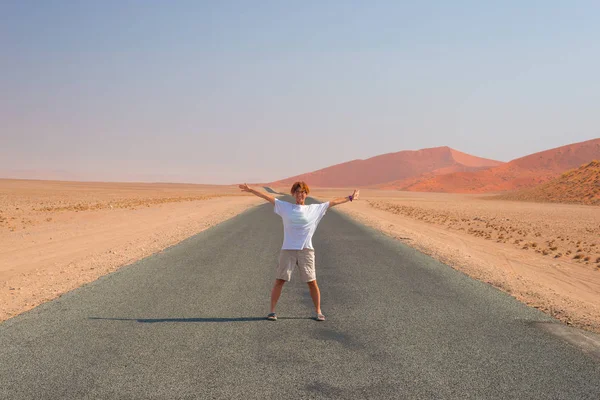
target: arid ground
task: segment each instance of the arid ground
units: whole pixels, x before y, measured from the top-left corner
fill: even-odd
[[[0,180],[0,320],[5,320],[128,264],[162,250],[262,202],[259,198],[241,193],[237,187],[198,185],[89,183],[12,180]]]
[[[159,251],[264,201],[254,196],[240,192],[236,186],[165,184],[86,183],[13,180],[0,180],[0,320],[5,320],[128,264]],[[339,206],[338,210],[407,244],[475,278],[493,285],[530,305],[538,308],[570,324],[600,333],[600,208],[593,206],[521,202],[490,199],[489,195],[468,195],[362,190],[360,200]],[[349,194],[350,189],[314,189],[310,195],[322,201]],[[285,193],[288,188],[276,188]]]
[[[600,333],[600,208],[596,206],[539,203],[495,200],[488,195],[425,193],[361,190],[361,200],[343,205],[338,208],[357,220],[405,243],[476,279],[486,282],[510,294],[524,303],[542,310],[567,323]],[[323,200],[352,193],[349,189],[343,190],[336,189],[327,190],[314,190],[313,196]]]

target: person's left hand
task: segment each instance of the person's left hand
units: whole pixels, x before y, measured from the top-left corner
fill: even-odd
[[[359,197],[359,192],[361,192],[357,189],[355,189],[352,195],[352,199],[355,200]]]

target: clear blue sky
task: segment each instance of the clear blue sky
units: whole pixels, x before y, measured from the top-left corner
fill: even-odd
[[[562,145],[600,137],[600,1],[447,1],[427,2],[379,1],[5,1],[0,4],[0,177],[37,177],[42,170],[55,177],[96,180],[180,181],[202,183],[230,183],[274,180],[348,161],[386,153],[446,145],[473,155],[505,161]]]

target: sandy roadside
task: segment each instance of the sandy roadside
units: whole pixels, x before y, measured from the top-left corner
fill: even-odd
[[[476,279],[490,284],[510,294],[524,303],[537,308],[569,324],[600,333],[600,208],[591,206],[556,204],[541,204],[492,200],[480,195],[454,195],[430,193],[387,192],[363,190],[361,200],[341,206],[337,209],[357,220],[405,243]],[[348,190],[314,190],[314,196],[322,200],[348,195]]]
[[[68,186],[62,183],[36,185],[32,181],[18,186],[0,181],[0,228],[0,322],[107,274],[123,266],[162,250],[261,203],[261,199],[248,195],[239,196],[239,190],[210,187],[199,189],[176,187],[115,187],[108,184],[105,188],[98,184]]]
[[[251,195],[241,195],[238,188],[184,185],[67,184],[63,183],[0,181],[0,320],[4,320],[144,257],[160,251],[258,204],[264,201]],[[485,199],[481,196],[363,190],[359,201],[338,206],[338,210],[413,247],[474,278],[491,284],[521,300],[566,322],[591,331],[600,332],[600,213],[598,207],[525,203]],[[310,195],[323,200],[346,195],[348,190],[329,190],[317,189]]]

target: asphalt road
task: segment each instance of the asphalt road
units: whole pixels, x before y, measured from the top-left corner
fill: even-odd
[[[295,276],[285,287],[278,307],[279,321],[265,321],[276,261],[282,241],[282,223],[267,202],[161,252],[0,324],[0,399],[328,399],[600,399],[600,357],[566,339],[571,329],[482,282],[478,282],[408,247],[351,220],[332,209],[327,212],[314,238],[318,278],[326,322],[315,322],[307,286]]]

